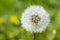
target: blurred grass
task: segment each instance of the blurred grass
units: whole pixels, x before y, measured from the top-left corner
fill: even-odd
[[[60,0],[0,0],[0,17],[6,19],[6,21],[3,24],[0,24],[0,40],[33,40],[33,33],[28,32],[24,29],[24,32],[22,32],[20,30],[21,29],[21,24],[17,25],[16,24],[12,24],[9,22],[9,18],[10,16],[17,16],[18,17],[18,19],[20,21],[20,18],[22,13],[27,7],[29,7],[30,5],[42,5],[47,11],[50,14],[51,21],[49,27],[46,29],[46,32],[43,33],[38,33],[36,34],[36,40],[60,40]],[[56,34],[55,37],[53,37],[52,32],[53,29],[56,29],[57,30],[57,33]],[[12,38],[9,37],[9,34],[14,37]],[[10,33],[13,33],[13,34],[10,34]],[[14,35],[15,34],[15,35]]]

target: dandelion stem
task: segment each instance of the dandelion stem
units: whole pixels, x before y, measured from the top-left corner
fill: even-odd
[[[36,37],[35,33],[33,33],[33,37],[34,35],[33,40],[37,40],[36,39],[35,37]]]

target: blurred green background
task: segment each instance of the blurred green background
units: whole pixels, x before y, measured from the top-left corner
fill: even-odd
[[[49,23],[47,30],[46,28],[45,32],[40,33],[36,33],[36,35],[35,39],[38,40],[60,40],[60,0],[0,0],[0,40],[33,40],[33,33],[32,33],[29,31],[27,31],[21,27],[21,25],[20,20],[22,12],[28,7],[32,5],[39,5],[43,6],[50,15],[50,21],[51,19],[50,25]]]

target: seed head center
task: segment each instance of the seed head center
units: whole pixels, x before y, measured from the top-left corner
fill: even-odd
[[[37,15],[32,15],[32,22],[37,25],[39,23],[40,19],[41,18]]]

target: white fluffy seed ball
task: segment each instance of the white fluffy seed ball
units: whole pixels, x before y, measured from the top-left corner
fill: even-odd
[[[36,32],[40,32],[44,31],[47,27],[50,21],[50,18],[48,12],[46,12],[44,8],[41,6],[31,6],[29,7],[22,13],[21,20],[22,27],[28,31]]]

